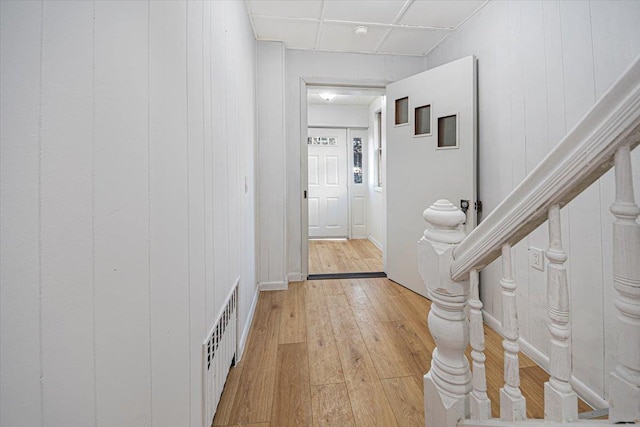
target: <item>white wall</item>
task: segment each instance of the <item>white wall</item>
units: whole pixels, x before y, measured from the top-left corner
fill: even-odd
[[[455,34],[426,57],[428,68],[471,54],[478,57],[479,94],[479,191],[486,215],[522,180],[577,122],[640,52],[640,3],[633,1],[582,1],[570,2],[548,1],[492,2]],[[615,364],[615,309],[612,301],[611,216],[609,209],[614,197],[613,173],[609,172],[563,210],[563,245],[569,256],[568,266],[571,291],[574,375],[586,386],[582,391],[592,391],[591,401],[607,395],[608,373]],[[518,312],[521,336],[538,352],[548,356],[550,347],[546,313],[546,274],[528,267],[527,250],[529,246],[545,249],[548,245],[546,223],[515,247],[516,279],[518,283]],[[500,269],[498,260],[482,272],[482,296],[487,312],[499,319],[501,314],[499,285]],[[633,153],[635,171],[636,199],[640,193],[640,149]]]
[[[255,43],[243,3],[189,1],[139,2],[47,2],[0,1],[1,222],[0,295],[0,426],[96,426],[201,426],[201,345],[233,284],[240,278],[239,328],[244,327],[255,292],[254,241]]]
[[[285,48],[282,42],[258,41],[257,81],[258,117],[258,237],[259,245],[257,262],[258,266],[258,281],[262,287],[279,288],[286,288],[286,228],[285,224],[286,174],[287,153],[285,149],[284,90]]]
[[[400,79],[424,70],[424,58],[392,55],[378,55],[322,52],[295,50],[286,50],[286,88],[285,86],[287,155],[287,204],[286,208],[287,228],[287,267],[290,277],[301,278],[302,263],[301,258],[301,211],[302,195],[300,166],[302,142],[300,129],[301,100],[300,91],[301,79],[310,82],[337,82],[375,86]]]
[[[319,105],[317,104],[309,104],[307,108],[308,125],[311,127],[315,126],[324,127],[364,128],[368,127],[368,107],[364,106]]]
[[[383,251],[383,255],[386,260],[386,255],[384,251],[386,244],[386,206],[384,188],[377,187],[377,142],[375,139],[376,122],[375,115],[379,110],[382,114],[382,140],[383,154],[384,156],[386,145],[386,110],[385,97],[379,97],[368,107],[368,119],[369,123],[368,136],[368,163],[369,167],[368,188],[369,195],[368,216],[368,238]],[[383,187],[384,185],[384,173],[383,175]],[[386,268],[386,261],[384,264]]]

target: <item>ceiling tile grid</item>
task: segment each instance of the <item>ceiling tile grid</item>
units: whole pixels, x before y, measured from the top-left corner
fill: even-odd
[[[318,45],[318,50],[342,51],[370,53],[375,52],[379,41],[388,30],[386,27],[378,26],[369,26],[367,36],[356,35],[353,29],[353,24],[326,22],[323,25],[322,31]]]
[[[423,56],[483,7],[490,0],[244,0],[250,17],[256,40],[281,40],[287,48],[324,51],[411,55]],[[356,34],[354,29],[359,26],[368,28],[367,34]]]
[[[337,20],[364,23],[369,23],[392,24],[406,3],[405,0],[368,1],[360,0],[324,0],[324,19],[329,20]]]
[[[287,48],[292,48],[307,49],[311,46],[315,45],[319,24],[318,22],[298,20],[292,20],[270,17],[263,17],[259,18],[254,18],[253,23],[256,40],[284,41]],[[295,37],[291,36],[295,33]]]
[[[413,1],[409,6],[406,13],[400,19],[399,24],[438,28],[443,28],[451,30],[455,29],[485,3],[484,0],[426,0],[421,1]]]
[[[251,0],[247,2],[250,8],[250,14],[260,16],[284,17],[289,18],[306,18],[319,19],[323,5],[323,0],[306,0],[302,1],[288,0]]]
[[[397,28],[392,31],[379,48],[379,53],[403,54],[410,55],[421,55],[433,48],[441,40],[449,34],[452,30],[435,29],[399,28]]]

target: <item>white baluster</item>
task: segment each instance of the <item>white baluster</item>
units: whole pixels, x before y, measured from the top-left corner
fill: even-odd
[[[615,304],[619,312],[617,324],[618,344],[618,364],[614,372],[610,373],[610,419],[614,422],[628,422],[640,420],[640,226],[637,222],[640,210],[635,202],[631,166],[629,145],[625,144],[617,150],[615,157],[616,199],[610,210],[615,217],[613,228],[613,258],[614,286],[616,290]]]
[[[519,334],[517,315],[516,292],[516,284],[513,278],[513,272],[511,252],[511,247],[508,243],[502,246],[502,266],[503,276],[500,282],[502,290],[503,331],[504,337],[503,343],[504,353],[504,386],[500,391],[500,414],[502,420],[517,421],[526,419],[526,401],[520,390],[519,367],[519,362],[518,358],[519,348],[518,342]]]
[[[491,403],[487,395],[485,363],[486,358],[484,353],[485,347],[485,339],[483,325],[482,309],[483,305],[479,296],[479,284],[478,273],[474,268],[470,273],[471,296],[469,300],[469,304],[470,308],[469,313],[471,334],[470,335],[472,351],[471,352],[473,369],[472,374],[472,382],[473,388],[470,398],[470,408],[471,418],[475,420],[485,420],[491,418]]]
[[[570,318],[570,306],[569,293],[565,263],[567,256],[562,247],[561,234],[560,209],[559,205],[553,205],[549,211],[549,248],[545,254],[549,262],[547,272],[547,297],[548,313],[550,320],[549,329],[551,337],[550,371],[551,377],[544,387],[545,413],[545,419],[555,421],[570,421],[577,420],[577,397],[569,383],[571,376],[571,332],[569,324]]]
[[[469,417],[469,401],[468,396],[471,390],[471,374],[468,361],[464,353],[469,344],[469,324],[465,312],[465,308],[469,294],[469,281],[454,282],[451,278],[450,266],[453,260],[452,251],[465,236],[459,227],[465,220],[465,215],[447,200],[439,200],[424,212],[424,217],[431,227],[426,229],[423,237],[418,244],[418,263],[420,273],[427,287],[428,294],[432,304],[428,317],[429,329],[437,346],[432,355],[431,369],[424,377],[426,427],[452,427],[457,425],[458,420]]]

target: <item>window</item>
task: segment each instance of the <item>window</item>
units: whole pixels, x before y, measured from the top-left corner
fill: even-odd
[[[362,184],[363,180],[362,153],[362,142],[361,138],[353,138],[353,161],[354,183],[357,184]]]
[[[382,187],[382,112],[375,112],[375,133],[374,138],[376,146],[376,185],[378,187]]]
[[[431,109],[430,105],[427,105],[415,108],[414,113],[414,135],[418,136],[423,135],[427,135],[431,134]]]
[[[399,125],[408,124],[409,122],[408,110],[409,104],[408,105],[409,97],[405,97],[395,100],[395,125]]]
[[[309,145],[328,146],[336,146],[337,144],[337,138],[335,137],[313,137],[309,136],[307,140],[307,144]]]
[[[438,120],[438,148],[455,148],[458,146],[457,137],[457,115],[449,115],[451,116],[439,117]]]

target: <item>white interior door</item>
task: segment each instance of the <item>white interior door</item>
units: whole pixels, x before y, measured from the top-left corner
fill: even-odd
[[[466,230],[467,234],[476,224],[476,215],[473,207],[476,200],[476,62],[474,57],[469,56],[388,85],[386,95],[386,126],[387,246],[387,274],[389,278],[426,297],[426,288],[418,274],[417,257],[417,242],[423,234],[426,225],[421,213],[438,199],[447,199],[459,207],[461,200],[469,200],[470,208],[467,213]]]
[[[348,213],[346,129],[339,129],[309,128],[308,139],[308,210],[309,238],[335,237],[348,237]]]

